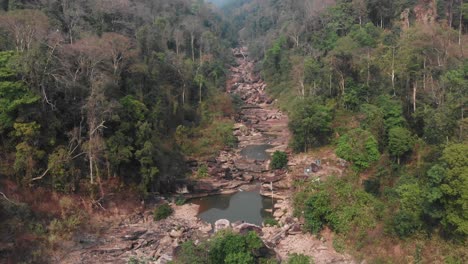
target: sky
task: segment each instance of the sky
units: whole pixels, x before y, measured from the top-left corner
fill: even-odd
[[[216,5],[220,7],[221,7],[227,3],[232,1],[234,0],[205,0],[208,2],[214,3]]]

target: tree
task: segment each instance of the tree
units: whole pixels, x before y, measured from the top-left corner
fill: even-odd
[[[34,44],[45,39],[49,25],[48,18],[43,12],[36,10],[14,10],[0,16],[0,27],[5,29],[10,34],[13,39],[16,51],[21,52],[31,49]]]
[[[442,161],[445,162],[447,170],[440,186],[443,194],[442,201],[445,211],[442,221],[443,226],[447,229],[447,231],[459,236],[464,237],[468,237],[468,189],[465,187],[468,186],[468,145],[463,143],[449,145],[443,150]]]
[[[328,139],[332,131],[331,124],[332,118],[333,118],[331,110],[327,107],[316,103],[310,100],[305,100],[298,103],[291,115],[289,126],[293,134],[292,145],[295,151],[307,151],[310,147],[323,145],[328,142]]]
[[[408,129],[401,127],[395,127],[391,128],[389,132],[388,147],[390,154],[396,157],[399,165],[400,163],[400,157],[412,150],[414,143],[414,141],[410,131]]]
[[[12,66],[16,58],[14,52],[0,52],[0,134],[7,132],[13,128],[14,121],[19,117],[24,118],[28,115],[30,115],[26,109],[39,101],[39,97],[29,90],[25,83],[19,80],[17,73]]]
[[[357,170],[362,170],[370,167],[372,163],[378,161],[380,154],[378,150],[378,145],[377,141],[371,133],[367,131],[357,128],[340,137],[338,142],[338,146],[336,152],[338,156],[346,160],[351,161]]]

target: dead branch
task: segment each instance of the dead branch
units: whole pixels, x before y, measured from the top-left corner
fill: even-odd
[[[42,175],[31,179],[30,182],[34,182],[35,181],[40,180],[45,177],[50,170],[52,168],[47,168]]]
[[[102,128],[106,128],[108,127],[104,126],[105,121],[102,121],[101,124],[100,124],[89,134],[92,135],[98,130],[98,129],[102,127]]]
[[[0,192],[0,195],[7,201],[12,204],[17,205],[16,203],[11,200],[2,192]]]

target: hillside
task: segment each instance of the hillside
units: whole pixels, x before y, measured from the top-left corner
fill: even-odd
[[[467,241],[468,237],[468,121],[464,112],[468,98],[468,4],[461,0],[209,0],[47,0],[0,0],[0,263],[86,263],[112,261],[127,263],[273,263],[334,263],[468,263]],[[233,224],[232,230],[212,235],[211,226],[197,218],[201,209],[192,204],[190,198],[238,193],[251,189],[272,199],[271,208],[262,207],[264,226]]]

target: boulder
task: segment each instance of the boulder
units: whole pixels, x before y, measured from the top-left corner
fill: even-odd
[[[215,232],[217,232],[221,230],[226,229],[230,227],[230,221],[226,219],[220,219],[215,222]]]
[[[169,235],[171,236],[169,237],[176,238],[180,238],[183,234],[183,230],[171,230]]]

